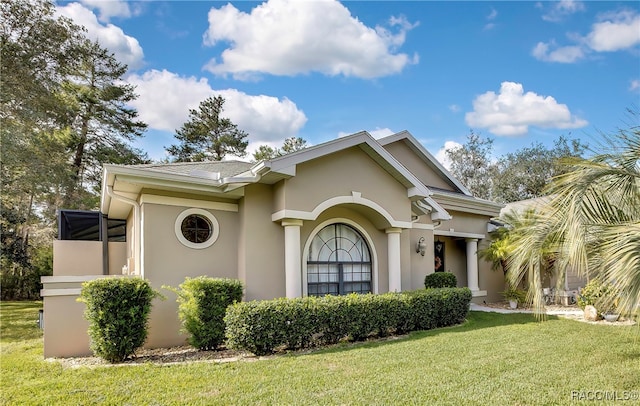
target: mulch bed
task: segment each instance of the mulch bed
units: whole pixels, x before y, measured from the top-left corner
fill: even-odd
[[[198,362],[224,363],[238,361],[255,361],[269,357],[258,357],[249,352],[229,350],[224,349],[216,351],[201,351],[193,347],[187,346],[178,346],[180,347],[151,349],[141,349],[136,352],[135,356],[120,363],[111,363],[98,357],[51,358],[46,360],[52,362],[56,362],[67,368],[116,366],[129,365],[139,365],[151,363],[165,365]]]

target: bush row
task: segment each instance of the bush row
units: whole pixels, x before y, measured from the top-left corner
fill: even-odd
[[[172,289],[178,294],[179,312],[184,331],[190,334],[189,343],[200,349],[215,349],[226,340],[228,348],[247,350],[259,355],[267,354],[280,349],[297,349],[336,343],[342,340],[356,341],[417,330],[424,330],[461,323],[467,315],[472,293],[466,288],[445,288],[399,293],[314,297],[238,303],[242,296],[242,285],[238,280],[200,277],[186,280],[178,289]],[[87,304],[85,315],[88,321],[92,349],[95,354],[111,362],[121,361],[132,355],[144,342],[147,336],[148,322],[152,299],[160,295],[144,280],[137,278],[106,278],[84,283],[79,300]]]
[[[371,337],[380,337],[392,334],[400,334],[416,330],[423,330],[457,324],[463,322],[468,312],[471,295],[469,288],[443,288],[401,293],[374,294],[359,295],[312,297],[245,302],[237,303],[229,307],[225,316],[227,344],[229,348],[249,351],[257,355],[269,354],[277,350],[306,348],[319,345],[333,344],[343,340],[359,341]]]

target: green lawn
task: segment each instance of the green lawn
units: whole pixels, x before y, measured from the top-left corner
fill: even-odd
[[[304,354],[291,354],[254,362],[243,361],[224,364],[202,363],[163,366],[154,364],[69,369],[43,359],[41,334],[35,324],[41,304],[37,302],[20,303],[2,302],[1,307],[1,404],[13,405],[46,404],[133,404],[156,405],[181,404],[368,404],[390,405],[409,404],[494,405],[573,404],[572,395],[588,397],[603,396],[632,397],[640,392],[640,328],[593,325],[553,317],[544,322],[537,322],[531,315],[471,312],[465,325],[425,332],[418,332],[397,340],[340,346]]]

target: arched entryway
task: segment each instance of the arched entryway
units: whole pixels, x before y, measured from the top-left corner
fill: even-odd
[[[306,260],[307,294],[311,296],[322,296],[328,294],[339,295],[351,293],[372,293],[372,262],[370,249],[365,239],[360,232],[348,224],[338,222],[327,225],[315,234],[309,246]]]

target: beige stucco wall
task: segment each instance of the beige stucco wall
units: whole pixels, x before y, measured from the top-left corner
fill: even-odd
[[[237,278],[237,268],[238,212],[207,210],[214,215],[219,224],[219,237],[212,246],[204,249],[195,249],[187,247],[180,243],[175,234],[175,223],[179,213],[191,207],[184,207],[146,203],[142,205],[143,229],[143,247],[144,277],[149,280],[154,288],[161,291],[167,298],[163,301],[155,301],[150,317],[150,329],[147,344],[149,348],[172,346],[183,344],[187,336],[179,335],[180,323],[177,313],[176,294],[166,289],[162,289],[163,285],[176,287],[188,277],[207,276]]]
[[[410,203],[407,197],[407,189],[357,146],[349,149],[297,165],[296,176],[281,183],[275,187],[276,195],[274,199],[274,211],[278,211],[283,209],[310,212],[321,203],[330,198],[341,196],[352,196],[352,192],[359,192],[363,198],[374,201],[384,208],[396,221],[410,221],[411,211]]]
[[[122,274],[122,269],[127,263],[127,242],[108,242],[109,262],[109,275],[118,275]]]
[[[99,275],[103,274],[102,265],[102,242],[96,241],[55,240],[53,242],[53,275]]]
[[[91,355],[91,351],[89,346],[88,323],[84,318],[85,304],[77,301],[83,282],[105,277],[101,275],[87,275],[81,276],[69,275],[67,276],[48,276],[42,277],[43,287],[41,294],[43,298],[44,344],[44,357],[66,357]]]
[[[487,226],[489,219],[487,216],[448,210],[453,219],[442,222],[442,223],[438,230],[447,231],[451,231],[484,235],[488,238]]]
[[[502,294],[504,290],[505,282],[503,271],[501,269],[493,270],[490,262],[479,259],[479,283],[480,289],[487,291],[487,296],[482,298],[474,298],[474,302],[481,303],[484,299],[488,303],[501,301],[505,299]],[[479,250],[486,248],[490,243],[490,238],[486,238],[479,242]]]
[[[388,151],[404,166],[412,172],[424,185],[431,186],[447,190],[454,191],[454,188],[424,162],[404,141],[400,140],[386,145],[383,147]]]
[[[408,252],[410,282],[408,286],[408,290],[424,289],[424,279],[427,274],[434,272],[434,239],[432,230],[416,229],[412,229],[405,233],[409,235],[408,249],[404,250]],[[425,238],[425,254],[423,257],[420,253],[416,253],[416,246],[421,237]],[[403,262],[403,270],[405,265]],[[403,282],[403,289],[405,285]]]
[[[53,240],[53,275],[103,275],[102,246],[103,242],[97,241]],[[122,274],[122,266],[126,264],[126,242],[108,242],[109,258],[109,274]]]
[[[245,286],[245,300],[254,300],[271,299],[285,296],[284,235],[284,229],[280,224],[272,221],[273,193],[271,186],[259,184],[245,186],[245,196],[241,199],[239,207],[238,253],[238,276]]]
[[[90,355],[91,351],[89,347],[88,324],[83,315],[86,305],[76,301],[77,295],[66,296],[44,297],[44,325],[45,329],[44,340],[44,358],[57,357],[66,357]]]

